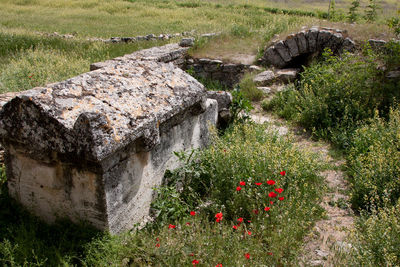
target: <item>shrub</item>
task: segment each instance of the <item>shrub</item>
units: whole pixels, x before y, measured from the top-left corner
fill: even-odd
[[[356,225],[356,228],[350,237],[352,248],[340,256],[346,260],[345,265],[350,266],[400,266],[400,200],[396,206],[390,206],[374,210],[371,214],[362,214]]]
[[[382,198],[386,198],[394,205],[400,196],[400,164],[399,166],[400,158],[400,110],[395,110],[390,113],[390,118],[388,122],[377,116],[362,127],[356,130],[352,142],[348,155],[348,172],[351,178],[350,181],[352,185],[351,194],[352,203],[354,208],[368,208],[372,200],[379,206]]]
[[[259,89],[257,87],[253,80],[254,75],[250,74],[245,74],[245,75],[239,84],[239,90],[242,92],[243,96],[252,101],[260,101],[264,95],[264,93]]]
[[[368,22],[372,22],[376,20],[378,15],[377,12],[378,9],[380,8],[376,0],[369,0],[369,3],[366,8],[365,13],[365,18]]]
[[[351,7],[349,8],[348,17],[349,22],[351,22],[352,23],[357,21],[359,17],[359,13],[358,15],[357,10],[360,5],[360,0],[355,0],[351,3]]]
[[[285,189],[292,198],[302,198],[305,202],[318,196],[318,190],[314,186],[321,181],[315,171],[321,167],[312,156],[307,160],[303,153],[294,148],[288,139],[280,137],[270,129],[265,135],[265,127],[249,124],[235,126],[221,138],[215,138],[212,147],[202,152],[183,169],[174,170],[175,180],[181,180],[183,185],[183,192],[197,192],[199,198],[206,198],[213,203],[211,215],[215,213],[223,207],[227,220],[236,217],[251,217],[251,211],[259,208],[260,201],[257,196],[256,189],[252,187],[256,181],[265,184],[266,180],[276,179],[279,186]],[[240,181],[244,181],[249,186],[243,187],[244,191],[250,190],[251,194],[255,194],[253,199],[243,200],[240,195],[235,191]],[[282,176],[278,173],[284,170],[289,174]]]
[[[316,136],[328,139],[341,148],[345,148],[349,146],[352,134],[357,127],[363,120],[374,117],[376,109],[383,116],[387,116],[394,99],[398,98],[400,93],[396,88],[400,86],[398,81],[390,81],[385,78],[385,72],[378,68],[377,56],[367,49],[365,56],[347,55],[340,57],[334,57],[328,53],[324,53],[324,60],[313,64],[302,72],[298,90],[292,88],[278,94],[271,103],[279,113],[287,118],[291,118],[298,122],[308,129],[313,131]]]

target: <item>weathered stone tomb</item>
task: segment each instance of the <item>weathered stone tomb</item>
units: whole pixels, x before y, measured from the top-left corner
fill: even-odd
[[[0,114],[0,134],[1,142],[6,151],[6,163],[9,191],[10,195],[34,213],[49,222],[66,217],[74,221],[87,220],[97,228],[116,233],[132,228],[135,224],[143,221],[148,215],[154,187],[161,183],[165,170],[173,168],[178,164],[172,152],[201,147],[207,144],[209,126],[216,124],[218,113],[218,104],[216,100],[207,98],[207,93],[204,87],[192,77],[170,63],[164,63],[147,60],[135,60],[117,64],[106,64],[98,69],[61,82],[27,91],[5,104]]]

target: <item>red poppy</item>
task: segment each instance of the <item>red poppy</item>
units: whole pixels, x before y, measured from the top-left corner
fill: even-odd
[[[275,191],[279,193],[279,194],[283,192],[284,190],[281,188],[276,188]]]
[[[270,209],[270,207],[265,207],[264,209],[265,211],[269,211]]]
[[[194,253],[190,253],[189,256],[194,256]]]
[[[160,247],[160,244],[158,243],[154,246],[159,247]]]
[[[245,259],[250,259],[250,254],[249,253],[246,253],[243,255],[247,258]]]
[[[267,183],[269,185],[274,185],[275,183],[275,181],[273,180],[268,180]]]
[[[241,191],[242,189],[239,185],[236,189],[236,191]]]
[[[189,222],[187,222],[186,225],[190,226],[192,224]]]
[[[193,216],[197,215],[196,214],[196,212],[194,211],[190,211],[190,215]]]
[[[224,149],[223,152],[226,152],[226,149]]]
[[[249,223],[251,223],[251,220],[246,221]]]
[[[281,170],[280,175],[285,176],[286,174],[286,172],[285,171],[282,171]]]
[[[199,262],[199,261],[195,259],[192,261],[192,265],[194,266],[200,263]]]
[[[268,252],[268,255],[273,255],[273,253],[272,252]]]
[[[217,264],[216,267],[223,267],[223,265],[221,264]]]
[[[256,181],[255,185],[259,186],[263,184],[261,183],[257,183]]]
[[[169,224],[168,228],[171,229],[177,228],[176,227],[176,225]]]
[[[250,231],[248,231],[247,234],[250,235],[253,233]]]
[[[273,198],[277,196],[277,194],[273,192],[271,192],[267,195],[271,198]]]
[[[270,201],[270,203],[272,206],[274,202],[272,201]]]
[[[235,225],[234,224],[233,229],[237,230],[238,228],[239,227]]]
[[[259,211],[256,209],[254,209],[253,212],[254,214],[258,215]]]
[[[243,221],[243,218],[241,217],[236,220],[240,223],[244,222]]]
[[[284,199],[284,197],[279,197],[278,199],[281,201],[285,200]]]
[[[241,180],[239,184],[242,186],[245,186],[246,182],[242,181]]]
[[[157,237],[156,240],[159,241],[161,240]]]
[[[221,213],[217,213],[215,216],[216,220],[216,222],[220,222],[222,220],[223,216],[222,211]]]

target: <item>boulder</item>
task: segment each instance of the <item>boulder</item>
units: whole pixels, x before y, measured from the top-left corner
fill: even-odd
[[[285,69],[277,70],[275,73],[276,81],[279,81],[283,83],[287,83],[295,81],[297,77],[300,70],[299,69],[291,68],[289,69]]]
[[[194,45],[194,43],[195,39],[193,38],[182,38],[179,44],[182,47],[190,47]]]
[[[275,75],[273,71],[269,70],[262,72],[258,74],[253,78],[253,82],[258,86],[265,86],[269,85],[273,83],[275,79]]]

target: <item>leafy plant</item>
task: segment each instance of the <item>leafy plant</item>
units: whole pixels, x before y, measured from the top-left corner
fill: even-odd
[[[400,110],[394,110],[390,112],[390,118],[387,122],[382,118],[377,115],[363,126],[355,131],[348,154],[348,171],[352,187],[351,190],[351,199],[353,207],[357,209],[362,208],[370,208],[371,202],[375,205],[381,205],[383,199],[387,199],[387,201],[394,205],[400,197],[400,167],[398,163],[400,160]]]
[[[324,59],[305,69],[302,74],[298,89],[290,88],[274,97],[271,103],[280,115],[295,120],[309,130],[313,132],[315,136],[329,139],[341,148],[345,148],[350,145],[352,136],[356,128],[366,119],[373,118],[376,110],[383,116],[387,116],[394,99],[399,98],[398,81],[390,81],[386,79],[384,71],[377,67],[377,60],[378,56],[369,50],[365,50],[365,54],[361,57],[354,55],[345,55],[341,57],[333,57],[329,51],[324,53]]]
[[[232,92],[233,101],[230,107],[232,122],[244,122],[250,119],[250,112],[253,108],[250,101],[245,97],[238,87],[236,87]]]
[[[393,29],[394,33],[398,36],[400,36],[400,10],[398,10],[397,13],[398,15],[395,17],[391,17],[393,18],[388,19],[387,23],[389,27]]]
[[[351,3],[351,7],[349,9],[348,18],[349,22],[353,23],[357,21],[359,17],[359,13],[358,15],[357,10],[360,5],[360,0],[355,0]]]
[[[369,3],[366,8],[365,12],[365,16],[364,16],[367,21],[370,22],[376,21],[378,14],[377,12],[380,7],[379,6],[377,0],[369,0]]]

